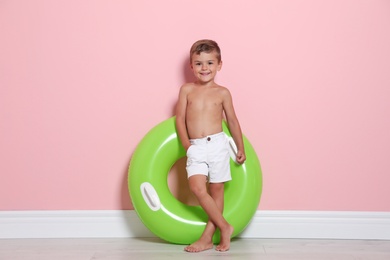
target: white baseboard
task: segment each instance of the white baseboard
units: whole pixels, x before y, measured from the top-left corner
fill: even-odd
[[[154,236],[142,223],[134,210],[117,211],[106,211],[0,211],[0,238],[81,238],[134,237],[152,237]],[[377,239],[390,240],[390,212],[352,212],[318,211],[258,211],[249,225],[239,236],[243,238],[299,238],[322,239]]]

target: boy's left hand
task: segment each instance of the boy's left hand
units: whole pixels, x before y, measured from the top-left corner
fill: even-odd
[[[242,164],[245,162],[246,158],[245,154],[241,151],[237,151],[236,158],[237,163]]]

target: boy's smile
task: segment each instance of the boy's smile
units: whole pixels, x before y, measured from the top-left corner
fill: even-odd
[[[210,83],[214,83],[214,79],[216,75],[217,71],[219,71],[220,70],[222,65],[222,61],[218,62],[217,55],[215,52],[205,53],[207,52],[202,52],[199,54],[194,54],[192,58],[191,69],[192,67],[193,72],[199,83],[204,84]]]

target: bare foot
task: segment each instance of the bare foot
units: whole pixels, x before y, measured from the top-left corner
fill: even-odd
[[[229,228],[227,229],[223,232],[221,230],[221,239],[220,243],[216,248],[217,251],[224,252],[229,250],[230,248],[230,242],[231,236],[233,233],[234,229],[233,227],[229,225]]]
[[[213,248],[213,244],[212,241],[207,241],[207,242],[201,239],[199,239],[199,240],[188,246],[184,248],[185,251],[195,253],[195,252],[199,252],[211,249]]]

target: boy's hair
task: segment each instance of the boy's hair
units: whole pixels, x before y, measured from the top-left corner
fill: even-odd
[[[218,45],[215,41],[207,39],[203,39],[203,40],[196,41],[192,46],[190,50],[190,63],[192,63],[192,58],[193,54],[197,54],[198,55],[203,52],[208,53],[210,53],[214,51],[216,52],[218,62],[222,61],[221,60],[221,51]]]

